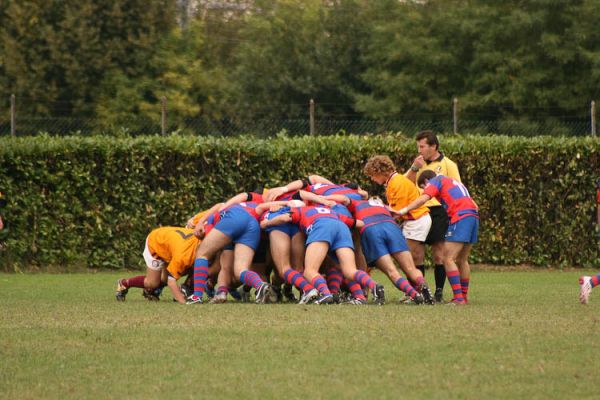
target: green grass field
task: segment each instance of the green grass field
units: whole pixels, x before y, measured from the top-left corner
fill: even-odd
[[[133,288],[124,304],[114,301],[114,281],[127,274],[0,274],[0,399],[90,398],[241,399],[468,399],[550,399],[598,398],[597,385],[600,374],[600,291],[593,293],[588,306],[578,304],[577,272],[550,271],[530,272],[474,272],[472,277],[469,307],[398,305],[399,293],[386,281],[388,303],[384,306],[318,306],[237,304],[181,306],[172,303],[166,291],[161,302],[149,303]],[[382,275],[374,275],[383,283]]]

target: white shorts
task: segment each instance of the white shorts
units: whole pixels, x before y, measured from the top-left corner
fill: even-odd
[[[148,246],[148,239],[146,239],[145,246],[143,253],[143,255],[147,268],[157,271],[160,271],[165,264],[166,264],[163,260],[159,258],[153,257]]]
[[[407,220],[402,223],[402,230],[405,238],[421,242],[425,241],[427,237],[432,224],[432,221],[429,213],[422,216],[416,220]]]

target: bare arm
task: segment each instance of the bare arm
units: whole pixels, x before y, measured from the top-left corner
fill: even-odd
[[[223,203],[218,211],[221,211],[226,208],[230,206],[235,204],[239,204],[247,200],[248,196],[249,195],[245,192],[238,194],[228,200],[223,204]]]
[[[407,205],[407,206],[397,211],[394,210],[390,208],[388,208],[393,215],[398,215],[403,216],[414,209],[415,209],[421,206],[427,202],[427,201],[432,197],[426,194],[423,194],[417,198],[412,202]]]
[[[203,216],[199,219],[194,228],[194,235],[199,238],[202,239],[204,236],[204,226],[208,218],[220,209],[223,204],[224,203],[217,203],[207,211],[205,212]]]
[[[174,299],[179,303],[181,304],[185,304],[186,300],[179,287],[175,278],[174,278],[170,276],[168,278],[168,286],[172,294]]]
[[[335,200],[329,199],[325,196],[318,195],[314,193],[301,190],[300,192],[299,190],[300,197],[305,201],[309,201],[314,203],[318,203],[323,205],[331,207],[331,206],[335,205]]]
[[[273,226],[280,225],[289,222],[291,222],[292,218],[289,214],[281,214],[270,220],[265,220],[261,221],[261,228],[264,229],[268,227]]]

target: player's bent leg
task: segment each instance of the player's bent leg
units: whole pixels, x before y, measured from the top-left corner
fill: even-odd
[[[370,289],[373,295],[374,301],[377,304],[383,305],[385,302],[385,293],[383,285],[379,285],[372,279],[371,279],[367,273],[356,268],[354,252],[351,248],[345,247],[337,248],[335,252],[340,264],[340,267],[346,279],[357,282],[365,289]]]
[[[460,274],[460,278],[461,288],[464,300],[468,303],[468,293],[470,281],[470,265],[468,261],[469,256],[473,245],[471,244],[465,243],[462,248],[457,257],[456,262],[459,269]]]
[[[325,278],[318,273],[321,265],[325,259],[329,250],[329,242],[316,241],[309,244],[306,249],[304,271],[304,276],[309,283],[319,291],[320,295],[315,301],[315,304],[328,304],[333,302],[333,297],[328,288]]]

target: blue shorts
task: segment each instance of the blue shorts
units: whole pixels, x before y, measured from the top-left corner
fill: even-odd
[[[273,231],[280,231],[287,234],[291,238],[297,233],[299,232],[299,227],[295,224],[289,222],[280,225],[274,226],[269,227],[265,229],[265,232],[269,233]],[[288,207],[284,207],[279,210],[274,212],[268,212],[266,216],[267,220],[271,220],[277,216],[288,213],[291,209]]]
[[[341,204],[337,204],[331,208],[332,210],[341,215],[343,215],[349,218],[354,218],[352,214],[348,209],[347,207]]]
[[[402,232],[402,228],[397,224],[390,222],[384,222],[366,227],[361,234],[361,241],[362,249],[368,264],[373,263],[381,257],[388,254],[393,254],[398,252],[409,251],[405,238]]]
[[[306,246],[314,242],[327,242],[329,245],[329,252],[334,253],[337,249],[346,247],[354,249],[352,238],[352,235],[348,227],[340,220],[332,218],[319,218],[313,223],[309,232],[307,232]]]
[[[247,212],[240,208],[231,208],[220,213],[221,220],[213,227],[231,238],[234,244],[241,243],[247,245],[256,251],[260,241],[261,230],[258,221]]]
[[[449,242],[459,242],[472,244],[478,242],[479,219],[473,216],[469,216],[461,219],[454,223],[449,225],[448,229],[445,236],[445,240]]]

